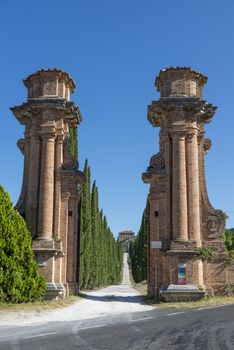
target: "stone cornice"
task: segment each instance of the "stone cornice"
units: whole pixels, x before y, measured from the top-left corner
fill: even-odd
[[[37,72],[30,75],[23,80],[26,87],[29,88],[29,86],[33,80],[40,80],[40,78],[43,78],[44,79],[47,74],[49,78],[52,75],[56,75],[59,79],[63,79],[69,86],[72,92],[75,90],[76,86],[74,81],[73,78],[71,78],[69,74],[57,68],[52,68],[54,69],[42,69],[37,71]]]
[[[153,101],[151,105],[148,108],[148,112],[147,117],[149,121],[153,126],[158,127],[163,127],[163,120],[166,118],[173,117],[173,113],[177,112],[182,113],[186,119],[190,118],[192,123],[196,121],[200,124],[207,123],[210,121],[214,114],[217,107],[210,104],[205,101],[195,97],[186,98],[176,97],[171,98],[160,98],[159,100]]]
[[[62,118],[63,116],[66,121],[75,126],[80,124],[82,120],[82,116],[79,107],[74,104],[76,103],[69,101],[64,100],[66,99],[33,99],[30,101],[26,102],[19,106],[15,106],[10,108],[10,109],[22,125],[26,124],[27,119],[32,118],[37,114],[41,113],[43,109],[50,110],[54,110],[55,116],[57,116],[59,112]]]

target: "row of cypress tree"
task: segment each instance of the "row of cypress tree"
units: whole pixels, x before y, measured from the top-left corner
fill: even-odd
[[[80,270],[79,274],[80,288],[83,289],[90,289],[100,286],[120,283],[123,257],[122,247],[120,243],[116,241],[108,225],[107,220],[99,206],[98,190],[95,180],[93,183],[91,189],[91,171],[87,160],[85,160],[84,172],[86,179],[85,183],[81,187],[81,205],[80,238]]]
[[[136,240],[130,244],[130,248],[129,252],[131,264],[132,276],[135,282],[138,283],[142,281],[147,279],[147,227],[148,223],[147,218],[147,208],[145,208],[144,212],[143,212],[141,224]]]

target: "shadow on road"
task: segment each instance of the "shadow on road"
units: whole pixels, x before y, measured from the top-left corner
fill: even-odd
[[[83,293],[80,293],[79,296],[88,300],[98,301],[105,302],[110,302],[131,303],[135,303],[139,304],[144,305],[146,304],[144,300],[141,296],[122,296],[110,295],[96,296]]]

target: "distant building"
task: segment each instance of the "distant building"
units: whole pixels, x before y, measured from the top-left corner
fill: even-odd
[[[120,242],[124,245],[124,250],[125,252],[129,252],[129,243],[135,240],[135,235],[133,231],[129,230],[124,230],[126,231],[123,231],[118,234],[118,238]]]

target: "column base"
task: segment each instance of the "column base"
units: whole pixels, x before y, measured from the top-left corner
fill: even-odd
[[[190,301],[194,301],[202,299],[205,296],[206,292],[205,290],[201,290],[197,287],[194,285],[175,285],[171,284],[169,285],[164,285],[160,287],[160,292],[159,290],[160,297],[166,301],[167,302],[173,302]]]
[[[43,251],[41,250],[56,251],[61,251],[62,249],[62,244],[61,240],[50,239],[47,239],[37,238],[33,240],[32,244],[33,250],[38,251],[36,250]]]
[[[64,299],[66,296],[66,290],[62,283],[46,283],[46,292],[45,299],[48,300],[53,300]]]
[[[79,287],[78,283],[67,283],[67,287],[68,295],[78,295],[79,293]]]
[[[199,247],[199,242],[190,240],[187,240],[177,239],[170,242],[170,250],[173,251],[193,251],[198,249]]]

